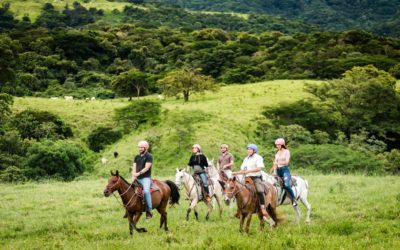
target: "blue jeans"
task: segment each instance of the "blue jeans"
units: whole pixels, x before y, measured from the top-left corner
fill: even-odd
[[[204,188],[207,194],[209,195],[208,181],[208,177],[206,173],[200,173],[199,175],[202,180]]]
[[[138,179],[137,179],[138,181],[143,187],[144,196],[147,207],[149,211],[152,211],[152,202],[150,190],[151,182],[151,178],[149,177],[144,177],[146,178]]]
[[[277,174],[279,177],[283,177],[284,183],[284,187],[289,195],[290,195],[290,199],[291,199],[293,203],[296,199],[294,193],[291,187],[291,175],[288,166],[284,166],[282,167],[278,167],[277,170]]]

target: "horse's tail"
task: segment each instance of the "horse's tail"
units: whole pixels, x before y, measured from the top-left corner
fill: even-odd
[[[180,195],[178,186],[173,182],[169,180],[166,180],[165,183],[170,187],[171,191],[170,204],[179,204]]]

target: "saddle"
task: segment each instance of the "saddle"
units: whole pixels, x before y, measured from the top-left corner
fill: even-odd
[[[277,185],[278,183],[280,187],[283,188],[284,186],[284,181],[282,177],[274,177],[277,178]],[[291,187],[293,187],[297,186],[297,182],[295,178],[291,177],[291,181],[290,183]]]
[[[143,197],[144,196],[143,187],[141,183],[136,180],[134,184],[137,188],[136,189],[136,193],[141,197]],[[150,188],[150,192],[152,195],[152,193],[160,190],[160,189],[156,183],[156,180],[154,179],[152,179]]]
[[[197,186],[197,193],[200,201],[204,200],[205,196],[206,198],[206,193],[204,187],[203,182],[199,174],[193,174],[193,177],[195,181],[195,185]],[[213,182],[211,181],[209,181],[209,189],[213,186]]]
[[[285,201],[287,194],[286,190],[284,187],[284,183],[283,178],[276,176],[276,181],[274,184],[277,190],[278,202],[279,204],[283,204],[284,200]],[[295,187],[297,186],[297,182],[295,178],[291,177],[291,181],[290,183],[291,187]]]

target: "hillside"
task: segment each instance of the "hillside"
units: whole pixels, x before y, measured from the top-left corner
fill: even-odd
[[[400,36],[400,30],[398,29],[400,22],[400,18],[399,14],[400,4],[400,0],[389,1],[383,0],[373,1],[375,0],[361,1],[331,0],[313,0],[309,1],[303,0],[255,0],[251,1],[237,0],[156,0],[158,2],[176,4],[185,8],[195,10],[217,11],[247,13],[260,13],[280,16],[282,17],[296,19],[309,23],[319,25],[326,29],[338,30],[355,29],[365,29],[383,35]],[[147,0],[152,3],[154,0]]]
[[[291,81],[281,80],[245,85],[235,85],[223,87],[219,92],[214,93],[210,92],[205,95],[194,95],[192,101],[184,104],[182,100],[168,99],[162,102],[164,117],[162,123],[155,127],[147,127],[126,136],[117,143],[108,147],[97,156],[94,165],[96,172],[104,176],[108,174],[111,169],[120,169],[123,173],[127,172],[133,156],[136,152],[136,144],[138,140],[145,138],[157,141],[153,148],[156,163],[155,173],[159,175],[170,175],[173,168],[184,167],[190,155],[190,145],[198,142],[202,145],[207,156],[215,159],[219,153],[219,145],[224,142],[231,145],[231,150],[237,159],[243,157],[245,145],[254,139],[252,133],[256,125],[255,118],[259,116],[263,106],[271,106],[283,101],[292,102],[308,96],[302,91],[305,80],[297,80]],[[39,98],[17,98],[13,107],[14,111],[21,111],[27,108],[50,111],[57,114],[69,124],[73,126],[75,140],[84,142],[89,132],[97,127],[113,124],[112,118],[114,109],[129,104],[126,99],[86,101],[81,100],[67,101],[61,99],[55,100]],[[174,140],[174,128],[182,129],[181,117],[190,117],[188,126],[192,126],[189,137],[190,141],[180,138],[182,145],[178,146],[178,141]],[[103,156],[110,160],[106,166],[102,166],[99,159]],[[261,154],[272,154],[265,148],[261,148]],[[120,156],[116,159],[112,156],[114,151],[118,151]],[[145,98],[156,98],[150,96]],[[175,151],[178,147],[179,151]]]

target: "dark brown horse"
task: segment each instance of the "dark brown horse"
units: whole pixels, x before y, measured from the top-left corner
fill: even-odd
[[[111,195],[115,190],[117,190],[121,198],[126,211],[129,224],[129,229],[131,236],[133,233],[133,228],[138,232],[147,232],[146,228],[139,228],[136,226],[142,214],[147,207],[143,201],[143,193],[138,191],[140,185],[136,182],[132,185],[119,175],[117,170],[115,175],[111,171],[111,177],[109,178],[108,183],[104,191],[104,195],[107,197]],[[154,183],[158,186],[159,190],[155,191],[151,193],[152,203],[153,208],[157,209],[161,216],[160,221],[160,228],[164,225],[165,232],[168,230],[167,223],[167,214],[166,210],[169,200],[171,204],[178,204],[180,196],[178,187],[176,186],[174,182],[168,180],[163,182],[154,179]]]
[[[235,177],[228,180],[225,184],[225,201],[228,205],[231,199],[235,196],[240,218],[240,232],[243,232],[243,225],[246,219],[246,225],[245,232],[248,233],[252,215],[253,213],[257,213],[260,220],[260,229],[263,230],[264,226],[264,218],[262,213],[259,207],[259,201],[257,197],[255,188],[250,182],[252,182],[250,178],[246,179],[245,184],[240,183]],[[274,226],[280,222],[276,212],[277,196],[276,191],[270,183],[264,182],[266,192],[265,193],[266,210],[271,218],[266,218],[269,223],[271,227]]]

